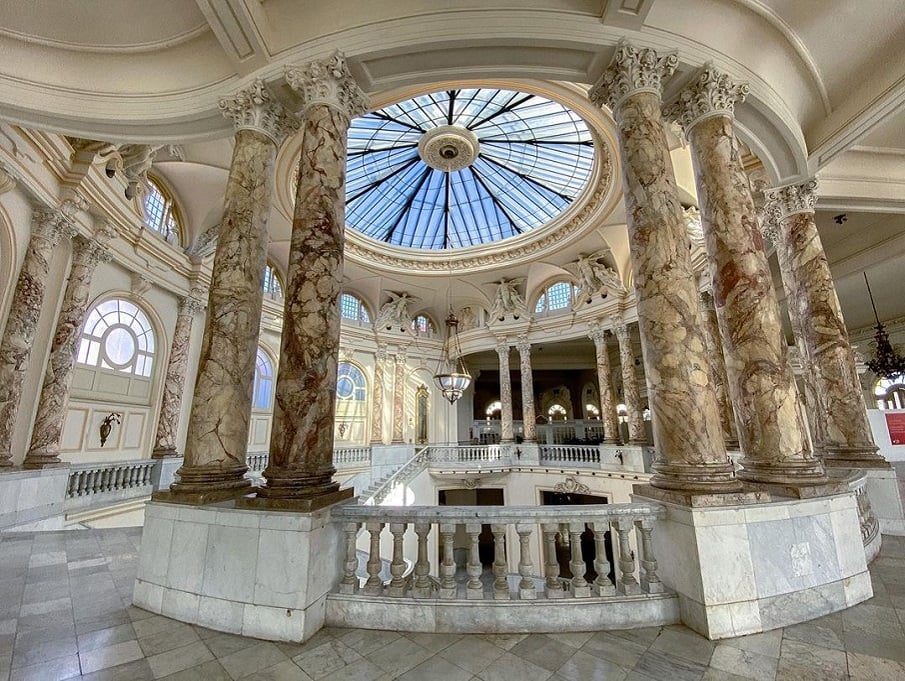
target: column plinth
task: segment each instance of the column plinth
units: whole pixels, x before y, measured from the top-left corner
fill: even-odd
[[[534,399],[533,378],[530,353],[531,345],[526,336],[520,336],[516,345],[520,359],[520,376],[522,403],[523,440],[528,443],[533,443],[537,441],[536,430],[536,420]]]
[[[654,51],[623,44],[618,47],[614,60],[589,94],[593,101],[611,107],[617,125],[635,290],[655,445],[658,456],[651,485],[664,491],[679,490],[685,495],[735,493],[743,489],[726,457],[717,403],[707,366],[706,350],[702,336],[697,287],[690,257],[690,249],[660,111],[660,80],[673,72],[678,61],[676,55],[658,56]]]

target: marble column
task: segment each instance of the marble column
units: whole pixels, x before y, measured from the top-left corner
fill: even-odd
[[[631,333],[627,325],[620,320],[616,320],[614,327],[614,333],[618,339],[623,386],[624,398],[627,411],[629,438],[629,443],[635,445],[642,445],[646,444],[647,439],[644,427],[643,412],[635,367],[635,357],[632,345]]]
[[[735,416],[730,395],[721,335],[719,329],[718,321],[712,294],[708,290],[700,293],[700,301],[703,323],[704,338],[706,346],[716,394],[719,406],[722,427],[727,448],[738,449],[739,445]]]
[[[88,308],[91,280],[98,262],[111,260],[105,244],[117,234],[111,223],[107,223],[92,239],[77,234],[73,239],[73,251],[71,265],[43,382],[29,447],[23,463],[23,468],[34,469],[61,464],[59,456],[79,335]]]
[[[520,379],[522,404],[523,438],[525,442],[532,443],[537,441],[533,380],[531,361],[531,344],[526,335],[518,337],[516,346],[520,359]]]
[[[152,458],[160,458],[177,457],[176,441],[188,362],[189,348],[194,316],[204,310],[203,291],[193,290],[190,295],[183,297],[180,302],[164,383],[164,387]]]
[[[44,207],[35,207],[32,216],[31,234],[14,292],[0,346],[0,467],[12,466],[11,448],[22,392],[23,381],[28,370],[38,322],[45,295],[51,259],[53,250],[66,230],[61,224],[63,216],[60,211]]]
[[[300,510],[315,509],[354,494],[351,488],[340,492],[333,463],[334,430],[338,353],[341,322],[339,300],[342,290],[344,233],[346,138],[351,119],[365,112],[369,104],[338,53],[329,59],[286,69],[286,81],[301,99],[302,139],[284,307],[284,316],[269,463],[264,472],[266,483],[257,496],[275,502],[294,502]]]
[[[790,365],[771,276],[748,179],[741,164],[738,143],[733,130],[734,105],[746,97],[748,85],[738,84],[709,65],[700,70],[666,110],[666,117],[680,121],[690,145],[706,247],[709,258],[715,304],[733,405],[737,418],[743,468],[737,477],[761,483],[778,483],[792,486],[821,484],[827,481],[823,466],[811,450],[806,427],[801,417],[797,387]]]
[[[226,188],[224,213],[219,228],[201,350],[188,426],[183,465],[177,473],[179,480],[159,496],[168,500],[202,504],[242,495],[249,491],[250,481],[245,478],[247,443],[263,296],[263,283],[268,235],[267,227],[273,191],[273,170],[277,150],[285,136],[295,129],[296,123],[272,97],[261,80],[257,80],[234,96],[220,100],[221,111],[235,124],[234,149]]]
[[[371,445],[379,445],[383,444],[383,420],[384,398],[385,366],[387,359],[387,347],[379,344],[375,357],[374,382],[372,396],[371,430],[370,441]]]
[[[501,410],[501,443],[510,443],[514,441],[512,394],[509,359],[510,347],[507,340],[498,340],[496,347],[499,360],[499,375]]]
[[[622,440],[619,428],[619,423],[612,377],[605,331],[599,322],[591,324],[589,335],[595,345],[597,374],[599,387],[601,416],[603,420],[605,433],[605,442],[612,444],[621,444]]]
[[[395,355],[395,367],[393,403],[392,443],[404,443],[404,412],[406,356],[404,352],[400,352]]]
[[[702,333],[697,287],[690,257],[690,244],[687,236],[660,109],[661,80],[671,75],[679,61],[674,54],[660,57],[651,49],[639,49],[624,43],[617,48],[614,59],[589,94],[593,102],[610,106],[617,124],[632,264],[653,429],[658,458],[650,485],[682,494],[736,492],[742,489],[726,456],[717,401],[710,379]]]
[[[802,339],[813,371],[813,380],[818,398],[818,418],[822,420],[821,426],[814,429],[822,436],[816,447],[823,455],[826,465],[845,467],[889,467],[884,458],[877,454],[857,373],[854,357],[831,274],[814,219],[817,182],[812,180],[801,184],[767,190],[765,210],[775,231],[776,250],[789,309],[794,311],[801,328]]]

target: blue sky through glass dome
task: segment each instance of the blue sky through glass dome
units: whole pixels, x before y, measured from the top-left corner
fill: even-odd
[[[354,119],[349,130],[346,187],[346,224],[374,239],[399,246],[422,249],[462,248],[505,239],[528,231],[549,221],[570,205],[587,184],[592,168],[594,151],[591,135],[583,119],[563,105],[531,93],[494,89],[453,89],[426,94],[394,104]],[[480,152],[470,165],[450,173],[430,166],[420,156],[418,144],[427,131],[444,126],[464,127],[478,138]]]

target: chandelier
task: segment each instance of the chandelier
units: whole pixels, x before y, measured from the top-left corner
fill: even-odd
[[[875,338],[876,348],[874,358],[866,362],[868,368],[879,377],[890,379],[905,374],[905,358],[898,354],[889,341],[888,333],[879,319],[874,302],[866,273],[864,273],[865,281],[877,324]]]
[[[450,306],[448,315],[445,321],[447,333],[442,352],[434,379],[442,395],[452,404],[458,400],[471,383],[471,377],[461,358],[461,349],[458,336],[458,319]]]

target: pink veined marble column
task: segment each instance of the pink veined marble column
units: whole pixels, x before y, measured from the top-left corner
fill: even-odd
[[[342,291],[344,231],[346,139],[351,119],[367,110],[368,102],[350,74],[341,55],[337,54],[328,59],[286,69],[287,84],[301,97],[303,134],[285,294],[284,316],[269,463],[264,473],[266,485],[258,490],[258,499],[292,504],[300,510],[314,509],[354,494],[351,488],[340,492],[333,463],[335,404],[340,327],[339,299]]]
[[[803,486],[826,483],[827,479],[821,462],[813,455],[799,408],[797,387],[790,366],[779,313],[750,186],[740,160],[738,145],[732,126],[734,105],[745,98],[749,86],[737,83],[708,65],[677,96],[677,101],[666,109],[668,118],[680,120],[690,144],[706,246],[710,262],[716,310],[743,458],[740,478],[756,482]]]
[[[78,235],[73,238],[73,253],[69,276],[57,322],[40,396],[29,448],[24,459],[23,468],[34,469],[61,464],[59,456],[80,329],[83,323],[88,306],[91,280],[98,262],[111,260],[105,244],[117,234],[112,224],[108,223],[93,239]]]
[[[525,442],[533,443],[537,441],[532,367],[531,362],[531,343],[526,336],[519,336],[516,347],[519,353],[520,361],[520,377],[522,404],[523,438]]]
[[[394,389],[393,396],[393,404],[392,443],[404,443],[404,415],[405,381],[406,356],[403,352],[395,355]]]
[[[186,374],[188,362],[188,355],[194,316],[205,309],[201,291],[192,291],[191,295],[181,298],[164,383],[164,387],[152,458],[178,457],[176,442]]]
[[[267,227],[273,189],[273,168],[278,147],[297,124],[272,97],[261,80],[257,80],[234,96],[220,100],[221,111],[234,122],[236,129],[234,150],[226,189],[224,213],[219,229],[208,299],[208,306],[185,447],[184,462],[170,491],[158,496],[174,501],[203,504],[242,495],[249,491],[250,481],[245,479],[247,443],[263,296],[263,280],[266,263]]]
[[[815,431],[823,437],[815,445],[820,450],[827,465],[843,467],[889,467],[888,462],[876,452],[857,373],[854,357],[831,274],[814,219],[817,183],[813,180],[806,183],[766,190],[767,213],[776,233],[775,243],[782,278],[790,311],[794,308],[813,373],[818,399],[818,417],[823,423]]]
[[[58,210],[41,207],[34,207],[30,239],[16,284],[0,346],[0,467],[12,466],[11,447],[21,399],[23,381],[28,370],[37,325],[45,295],[52,252],[65,230],[61,227],[62,213]]]
[[[653,51],[623,44],[618,47],[613,61],[589,94],[593,102],[610,106],[617,124],[632,263],[655,444],[659,457],[650,485],[687,494],[736,492],[742,489],[726,456],[717,401],[710,379],[702,333],[697,287],[689,253],[689,245],[660,110],[661,80],[672,73],[678,61],[675,55],[660,57]]]
[[[622,444],[622,439],[619,430],[619,424],[612,380],[612,376],[606,339],[606,332],[598,322],[590,327],[590,337],[595,344],[596,360],[600,399],[600,406],[605,432],[605,442],[612,444]]]
[[[627,325],[620,320],[615,323],[614,332],[618,341],[625,403],[628,413],[629,444],[638,445],[646,444],[647,439],[644,426],[640,394],[635,367],[635,356],[632,346],[631,334]]]
[[[499,360],[499,374],[501,410],[501,443],[510,443],[514,441],[513,417],[512,394],[509,360],[510,346],[506,340],[497,342],[496,349]]]
[[[385,345],[380,345],[375,356],[374,383],[372,394],[371,435],[370,442],[377,445],[383,444],[383,418],[384,398],[385,364],[387,360],[387,349]]]
[[[721,336],[719,329],[717,316],[712,294],[708,292],[701,292],[700,297],[703,323],[704,337],[714,382],[714,387],[718,400],[722,425],[727,448],[737,449],[739,445],[735,416],[730,396]]]

